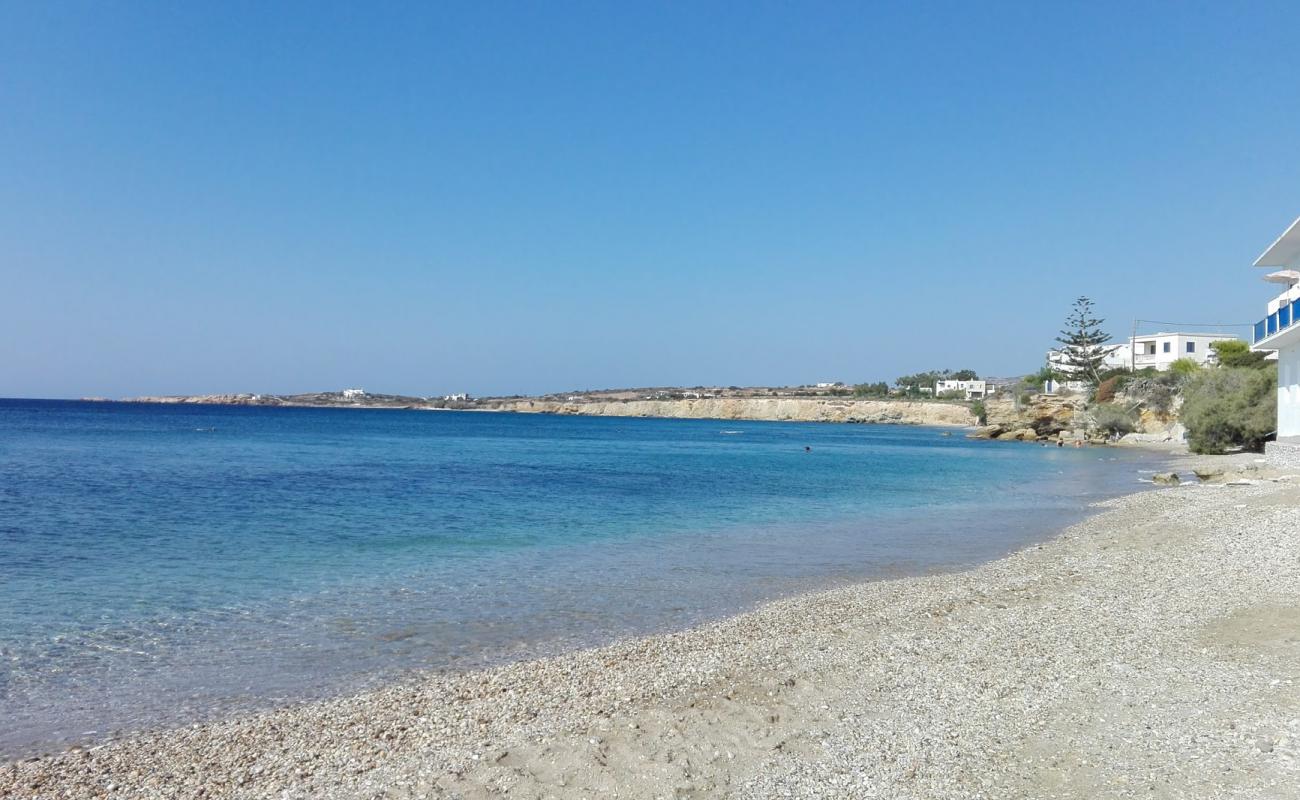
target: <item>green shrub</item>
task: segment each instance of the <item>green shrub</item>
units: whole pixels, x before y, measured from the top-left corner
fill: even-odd
[[[1062,378],[1061,374],[1055,371],[1049,366],[1044,366],[1037,372],[1023,377],[1022,382],[1035,388],[1035,390],[1041,391],[1044,383],[1049,380],[1053,380],[1060,381]]]
[[[1184,357],[1173,361],[1170,365],[1169,372],[1174,375],[1185,378],[1195,374],[1201,370],[1201,366],[1195,360]]]
[[[1247,343],[1241,340],[1232,339],[1217,341],[1210,344],[1211,349],[1216,353],[1219,365],[1225,367],[1245,367],[1259,369],[1264,368],[1270,365],[1266,360],[1267,353],[1252,351]]]
[[[1095,406],[1090,410],[1097,429],[1112,437],[1116,437],[1133,432],[1136,428],[1137,415],[1134,410],[1120,404],[1108,403]]]
[[[886,397],[889,393],[889,388],[887,384],[883,382],[869,383],[859,384],[853,387],[853,395],[859,397]]]
[[[1221,454],[1235,448],[1261,450],[1266,437],[1276,429],[1276,396],[1277,376],[1275,368],[1263,369],[1248,367],[1222,367],[1211,370],[1204,370],[1190,380],[1185,390],[1181,417],[1187,429],[1189,449],[1198,454]]]
[[[979,425],[987,425],[987,409],[984,402],[981,400],[976,400],[971,405],[971,410],[976,417]]]

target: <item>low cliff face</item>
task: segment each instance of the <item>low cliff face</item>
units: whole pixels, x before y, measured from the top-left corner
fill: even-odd
[[[792,421],[848,422],[948,426],[972,426],[977,421],[969,408],[963,405],[935,402],[835,399],[723,398],[719,399],[654,400],[618,402],[566,402],[531,400],[509,401],[496,406],[495,410],[514,412],[606,416]]]
[[[1031,441],[1044,438],[1055,438],[1082,425],[1081,415],[1086,405],[1085,397],[1036,395],[1027,403],[1021,404],[1011,397],[1002,396],[986,401],[986,425],[971,434],[971,438],[1010,439]]]
[[[1044,439],[1078,439],[1105,440],[1105,434],[1097,430],[1095,418],[1096,406],[1090,405],[1085,395],[1050,396],[1036,395],[1026,402],[1018,402],[1012,397],[1000,397],[987,402],[986,425],[969,434],[972,438],[1009,439],[1033,441]],[[1148,408],[1144,399],[1121,395],[1114,398],[1114,405],[1131,410],[1134,432],[1124,438],[1131,442],[1152,442],[1181,441],[1185,433],[1177,412],[1182,400],[1176,397],[1170,408],[1160,411]]]

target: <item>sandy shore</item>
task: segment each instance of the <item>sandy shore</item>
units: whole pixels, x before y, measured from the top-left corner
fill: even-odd
[[[0,797],[273,797],[277,798],[534,797],[876,797],[889,798],[1300,797],[1300,478],[1242,486],[1181,486],[1109,501],[1104,512],[1029,550],[963,573],[871,583],[789,600],[698,629],[478,673],[441,677],[352,697],[157,734],[9,765],[0,771]]]

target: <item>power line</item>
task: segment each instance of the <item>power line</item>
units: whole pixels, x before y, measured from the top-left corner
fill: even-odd
[[[1249,328],[1253,327],[1253,323],[1175,323],[1163,321],[1136,319],[1135,323],[1143,323],[1179,327],[1215,328],[1234,327]]]

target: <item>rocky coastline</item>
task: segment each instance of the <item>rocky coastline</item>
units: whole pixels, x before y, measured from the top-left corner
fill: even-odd
[[[974,425],[977,419],[969,406],[956,403],[892,400],[860,400],[844,398],[706,398],[677,400],[641,400],[602,402],[570,402],[527,399],[503,402],[485,410],[566,415],[702,419],[894,424],[963,427]]]
[[[1180,421],[1176,408],[1162,412],[1142,407],[1140,402],[1133,403],[1135,413],[1134,430],[1121,436],[1111,437],[1100,431],[1091,415],[1087,398],[1081,395],[1053,395],[1039,394],[1026,398],[996,397],[985,402],[985,420],[969,434],[967,438],[1023,441],[1027,442],[1150,445],[1177,445],[1184,440],[1185,430]]]
[[[966,427],[975,425],[976,417],[970,406],[962,403],[895,399],[869,400],[840,397],[717,397],[682,399],[594,399],[560,400],[544,398],[488,398],[452,401],[442,399],[370,394],[354,398],[331,392],[301,395],[237,394],[150,396],[131,398],[122,402],[182,405],[218,405],[419,410],[449,410],[589,416],[891,424]]]

